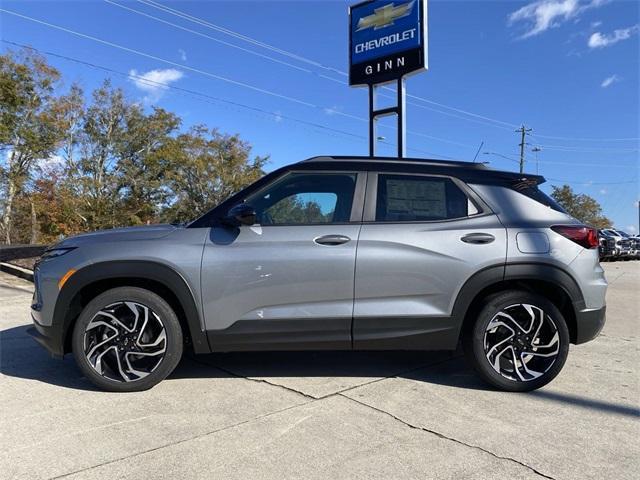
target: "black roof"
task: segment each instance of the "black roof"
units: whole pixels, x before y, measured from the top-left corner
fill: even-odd
[[[416,163],[425,166],[453,167],[462,168],[471,168],[475,170],[489,168],[483,163],[479,163],[462,161],[430,159],[410,158],[384,157],[350,156],[317,156],[302,161],[299,163],[330,161],[350,161],[367,162],[373,165],[378,165],[383,162],[396,164],[399,163],[405,163],[412,164]]]
[[[402,173],[426,173],[453,176],[465,181],[483,183],[528,182],[536,184],[545,183],[544,177],[537,175],[515,172],[495,170],[482,163],[460,161],[413,158],[351,156],[318,156],[306,159],[287,168],[302,168],[312,170],[328,169],[353,170],[372,170]]]
[[[191,228],[212,226],[215,219],[233,205],[237,204],[248,191],[256,191],[287,171],[367,171],[387,172],[391,174],[415,173],[448,176],[458,178],[463,181],[477,184],[508,185],[519,189],[535,184],[542,184],[545,180],[542,176],[494,170],[482,163],[442,160],[410,158],[346,156],[317,156],[297,163],[284,166],[266,175],[246,189],[235,194],[190,224]]]

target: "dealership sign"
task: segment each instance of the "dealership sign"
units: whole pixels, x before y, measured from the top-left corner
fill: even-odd
[[[369,0],[353,6],[349,9],[350,25],[350,62],[349,83],[353,86],[378,84],[395,80],[407,75],[427,68],[426,2],[422,0]]]

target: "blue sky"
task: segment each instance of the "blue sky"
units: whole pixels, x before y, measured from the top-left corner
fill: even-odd
[[[534,146],[540,146],[538,172],[548,178],[546,186],[568,182],[578,191],[594,196],[619,228],[636,232],[638,227],[639,113],[640,4],[635,1],[582,0],[545,0],[533,2],[499,1],[429,1],[429,70],[408,79],[408,151],[411,156],[472,160],[481,142],[485,142],[478,159],[500,169],[516,170],[519,138],[514,129],[522,123],[534,129],[528,140],[526,171],[536,173]],[[342,72],[348,71],[348,1],[172,1],[162,0],[16,1],[4,0],[0,8],[101,40],[109,45],[1,11],[1,38],[136,76],[110,74],[114,84],[123,87],[131,99],[163,107],[182,115],[186,126],[203,123],[229,133],[238,133],[254,146],[254,154],[271,155],[270,169],[317,154],[367,154],[367,89],[349,88]],[[103,71],[51,56],[49,61],[64,73],[65,89],[75,80],[91,91],[109,74]],[[393,118],[382,120],[379,134],[394,142]],[[160,87],[158,82],[220,98],[223,102]],[[395,146],[380,142],[379,154],[394,155]]]

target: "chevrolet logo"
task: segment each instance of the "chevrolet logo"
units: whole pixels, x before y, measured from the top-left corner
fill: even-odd
[[[394,21],[407,16],[411,14],[415,1],[413,0],[412,2],[396,6],[392,3],[379,8],[375,9],[373,14],[363,17],[359,19],[356,31],[364,30],[373,27],[375,30],[389,26],[394,24]]]

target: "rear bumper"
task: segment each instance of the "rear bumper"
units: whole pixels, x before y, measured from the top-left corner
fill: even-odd
[[[33,326],[26,330],[28,334],[48,351],[55,358],[63,359],[64,353],[64,341],[61,328],[56,328],[55,326],[49,327],[39,324],[32,311]]]
[[[576,323],[577,328],[575,345],[585,343],[597,337],[604,326],[606,319],[606,306],[599,309],[593,309],[577,311],[576,314]]]

